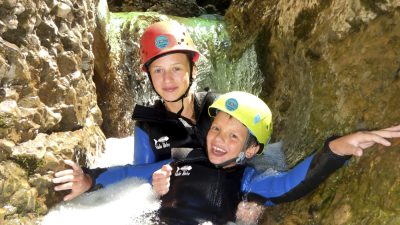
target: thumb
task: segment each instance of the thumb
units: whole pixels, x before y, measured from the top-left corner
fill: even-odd
[[[168,164],[162,166],[162,170],[167,171],[172,171],[172,167]]]
[[[164,165],[162,165],[164,166],[160,169],[166,173],[164,174],[168,177],[171,176],[172,171],[172,167],[168,164]]]
[[[361,157],[363,154],[363,149],[359,147],[355,147],[351,150],[354,150],[352,152],[354,153],[351,153],[355,156]]]

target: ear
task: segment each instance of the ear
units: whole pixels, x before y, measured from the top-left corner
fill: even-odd
[[[193,64],[192,74],[192,78],[195,79],[196,79],[198,70],[197,71],[197,67],[194,65]]]
[[[251,159],[258,151],[259,149],[259,145],[252,145],[252,146],[246,149],[245,154],[245,155],[247,159]]]

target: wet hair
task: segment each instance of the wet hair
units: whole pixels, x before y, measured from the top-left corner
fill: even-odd
[[[258,153],[260,153],[263,149],[264,145],[258,142],[255,136],[248,131],[249,133],[249,137],[248,135],[247,141],[244,146],[245,146],[245,149],[247,149],[254,146],[258,146],[259,148],[257,152]]]

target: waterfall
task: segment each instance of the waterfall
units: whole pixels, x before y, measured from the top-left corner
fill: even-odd
[[[230,58],[229,54],[231,46],[231,41],[225,27],[225,23],[220,17],[212,16],[206,16],[195,18],[185,18],[168,16],[151,12],[131,12],[127,13],[110,13],[108,24],[104,26],[104,32],[109,46],[110,56],[113,66],[112,68],[117,75],[116,79],[124,79],[124,77],[129,77],[130,81],[129,85],[125,84],[132,94],[135,103],[149,102],[149,99],[154,99],[156,96],[146,75],[140,70],[139,39],[145,28],[155,21],[164,20],[174,20],[184,25],[188,30],[196,46],[200,52],[201,56],[196,64],[198,72],[194,87],[195,89],[202,90],[207,87],[216,92],[223,93],[234,90],[247,91],[257,95],[261,92],[263,79],[261,72],[257,63],[257,58],[255,47],[251,46],[242,54],[240,58]]]

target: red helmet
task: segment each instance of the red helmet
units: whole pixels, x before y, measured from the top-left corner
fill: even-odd
[[[151,25],[145,30],[141,38],[140,43],[141,69],[146,72],[147,72],[145,64],[149,62],[153,58],[165,53],[177,51],[185,51],[193,54],[192,61],[195,62],[197,61],[200,55],[187,31],[183,26],[176,22],[170,21],[161,21],[163,22],[158,22]]]

